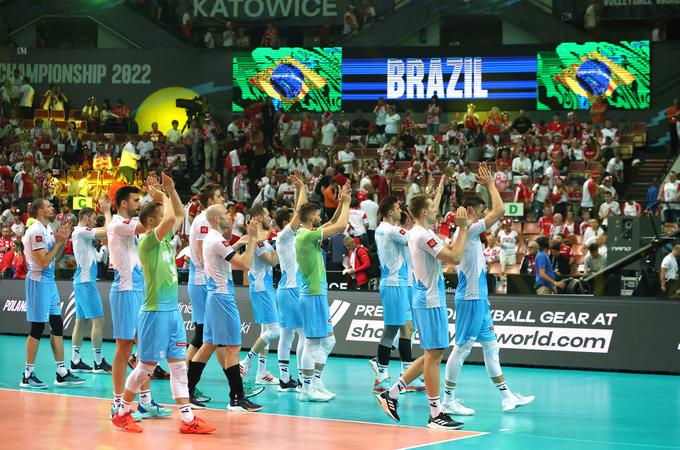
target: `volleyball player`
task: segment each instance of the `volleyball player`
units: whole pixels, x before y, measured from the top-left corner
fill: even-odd
[[[486,278],[486,267],[480,235],[497,222],[504,215],[504,205],[491,173],[485,163],[480,165],[477,181],[488,189],[491,200],[491,210],[485,213],[485,203],[477,197],[465,199],[462,205],[467,208],[470,225],[468,229],[463,256],[458,267],[458,284],[455,294],[456,326],[455,346],[446,363],[444,398],[444,410],[452,414],[463,415],[471,415],[475,413],[474,409],[462,406],[455,396],[457,384],[461,369],[475,342],[481,343],[487,373],[500,393],[503,413],[534,401],[534,396],[523,396],[511,392],[507,386],[499,361],[499,348],[491,315]]]
[[[368,362],[375,372],[374,392],[379,393],[389,388],[389,374],[388,369],[393,343],[398,333],[400,335],[398,346],[404,372],[412,362],[411,346],[412,324],[411,297],[411,285],[408,252],[408,232],[398,225],[402,214],[399,203],[394,197],[388,196],[380,204],[379,211],[382,221],[376,229],[375,238],[381,269],[379,291],[383,308],[383,317],[384,325],[382,337],[378,346],[377,357]],[[421,380],[417,377],[411,386],[407,386],[407,391],[424,390]]]
[[[416,224],[409,232],[409,249],[413,262],[416,290],[413,300],[413,316],[420,334],[420,344],[425,354],[419,358],[405,371],[400,379],[389,390],[378,395],[377,399],[384,412],[394,420],[399,422],[397,397],[406,390],[407,385],[423,372],[430,410],[427,427],[431,428],[452,430],[462,427],[463,423],[456,421],[443,411],[440,400],[440,366],[444,349],[449,347],[448,319],[442,263],[454,265],[461,260],[466,233],[467,214],[463,208],[456,210],[456,221],[462,228],[458,238],[449,246],[445,246],[443,241],[431,230],[436,221],[442,189],[438,189],[434,202],[428,195],[417,195],[410,201],[409,210]]]
[[[32,202],[29,214],[36,220],[26,231],[22,239],[25,250],[28,269],[25,284],[27,320],[31,325],[26,345],[26,363],[20,384],[21,388],[46,389],[47,385],[37,378],[34,369],[35,360],[45,324],[49,322],[51,330],[51,345],[56,365],[56,377],[54,384],[60,387],[74,386],[85,383],[85,380],[76,376],[64,365],[63,332],[63,323],[60,306],[60,301],[54,277],[54,258],[61,251],[73,228],[68,220],[64,222],[55,235],[48,224],[55,218],[54,208],[48,200],[39,198]]]
[[[301,359],[302,367],[302,391],[299,396],[301,401],[329,401],[336,395],[327,390],[322,381],[322,375],[327,358],[335,344],[327,296],[327,284],[326,271],[320,245],[322,240],[343,232],[347,228],[351,189],[348,181],[340,190],[338,194],[340,204],[331,220],[321,226],[321,214],[319,206],[313,203],[306,203],[299,208],[300,224],[296,234],[295,245],[296,258],[301,276],[300,297],[300,308],[302,317],[305,341]]]
[[[201,346],[203,339],[203,332],[205,316],[205,307],[207,296],[207,291],[203,263],[203,254],[202,249],[203,241],[209,230],[209,225],[206,219],[205,210],[211,205],[224,203],[224,199],[219,185],[211,184],[203,187],[198,195],[199,204],[202,210],[194,219],[191,225],[189,233],[189,241],[190,263],[188,285],[188,292],[192,307],[191,314],[195,332],[192,340],[187,350],[186,361],[188,367],[192,358]],[[210,402],[210,397],[205,396],[200,390],[194,388],[190,395],[200,402]]]
[[[232,225],[226,208],[220,203],[207,208],[206,219],[211,227],[203,242],[203,259],[208,291],[204,331],[203,344],[192,360],[188,374],[190,390],[199,381],[206,363],[213,352],[217,351],[217,357],[229,384],[230,388],[228,409],[234,411],[258,411],[263,407],[248,400],[244,388],[239,366],[239,353],[241,346],[241,322],[237,304],[235,300],[232,273],[232,265],[247,271],[252,263],[255,251],[259,226],[259,219],[253,219],[248,226],[248,235],[241,238],[239,244],[246,238],[246,253],[238,254],[224,235]],[[260,386],[259,391],[251,394],[255,395],[265,389]]]
[[[116,341],[116,347],[112,369],[112,376],[114,397],[111,413],[113,417],[121,405],[125,384],[126,365],[131,353],[136,335],[140,308],[144,300],[145,285],[142,269],[137,250],[136,236],[144,232],[144,227],[137,219],[140,209],[140,190],[133,186],[123,186],[116,191],[115,200],[117,213],[112,218],[107,227],[107,236],[111,264],[114,270],[114,279],[110,291],[110,301],[113,329],[113,336]],[[141,387],[139,399],[138,411],[133,413],[134,419],[169,416],[172,411],[157,404],[151,397],[149,379],[146,379]]]
[[[295,246],[295,235],[300,223],[299,208],[307,202],[307,192],[305,184],[300,174],[297,172],[288,179],[296,187],[297,193],[295,208],[292,212],[286,208],[280,209],[276,215],[276,223],[280,230],[276,245],[279,258],[281,273],[277,291],[277,300],[280,316],[281,329],[278,345],[277,355],[279,363],[279,392],[296,392],[300,386],[300,380],[296,380],[291,377],[289,368],[291,348],[297,331],[298,341],[296,353],[299,376],[301,375],[301,357],[304,346],[304,334],[299,302],[299,289],[301,282],[301,278],[296,259]]]
[[[153,202],[145,204],[140,213],[139,220],[146,233],[139,243],[138,250],[146,285],[143,302],[139,313],[138,362],[126,381],[124,395],[119,409],[112,419],[112,423],[121,430],[128,432],[142,432],[142,428],[136,424],[131,414],[131,404],[142,385],[147,383],[160,359],[167,359],[170,371],[170,387],[181,414],[180,434],[203,434],[212,432],[217,428],[194,415],[191,407],[187,382],[186,353],[186,334],[183,318],[178,306],[178,275],[170,240],[184,220],[184,208],[171,178],[162,173],[162,190],[154,176],[147,179],[147,187]]]
[[[81,209],[78,216],[79,223],[74,229],[72,234],[73,250],[77,266],[73,281],[76,310],[76,319],[72,337],[71,371],[76,372],[111,373],[111,366],[107,363],[102,354],[102,337],[104,322],[103,307],[96,281],[97,277],[98,254],[93,241],[106,238],[106,227],[111,220],[110,199],[106,196],[99,200],[99,206],[105,217],[105,223],[103,227],[96,228],[97,215],[93,209],[88,207]],[[80,350],[86,325],[91,320],[91,336],[94,368],[81,361]]]
[[[268,235],[272,220],[268,210],[264,206],[258,205],[250,209],[251,218],[258,218],[259,230],[258,228],[257,244],[253,261],[248,272],[250,298],[255,322],[261,325],[260,335],[246,356],[240,363],[242,377],[246,378],[253,360],[257,358],[258,366],[255,384],[262,385],[279,385],[279,380],[271,374],[267,367],[267,356],[270,344],[279,338],[280,329],[278,311],[276,303],[276,294],[273,284],[273,266],[277,265],[279,260],[277,252],[268,241]]]

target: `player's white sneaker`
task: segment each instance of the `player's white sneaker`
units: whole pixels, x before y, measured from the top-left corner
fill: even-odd
[[[259,374],[256,376],[255,383],[257,385],[279,385],[279,379],[275,377],[268,371],[263,374]]]
[[[476,411],[474,409],[463,406],[456,398],[446,401],[442,405],[443,411],[448,414],[456,415],[469,416],[474,415]]]
[[[518,394],[512,393],[510,395],[502,399],[502,412],[508,412],[513,410],[520,406],[527,405],[535,400],[535,396],[531,395],[527,396],[522,396]]]
[[[380,375],[377,360],[375,357],[371,359],[367,362],[373,371],[377,379],[378,378],[380,377]]]
[[[298,397],[299,401],[306,402],[325,402],[329,401],[334,398],[315,389],[310,390],[301,392]]]
[[[328,390],[323,383],[324,382],[318,382],[317,384],[313,385],[313,389],[325,395],[330,397],[332,399],[336,397],[336,394]]]

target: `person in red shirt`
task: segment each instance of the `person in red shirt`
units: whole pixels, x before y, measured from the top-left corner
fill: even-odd
[[[301,122],[299,135],[300,145],[300,149],[312,149],[314,140],[315,122],[310,113],[305,113]]]
[[[56,147],[54,143],[49,137],[45,131],[42,131],[40,138],[36,141],[37,148],[43,156],[46,161],[50,161],[49,160],[56,149]]]
[[[543,216],[538,220],[537,224],[541,231],[544,236],[551,237],[554,224],[553,213],[553,207],[547,204],[546,205],[543,212]]]
[[[608,108],[608,104],[604,96],[601,95],[596,97],[592,100],[590,110],[591,118],[591,122],[595,125],[601,125],[605,122],[606,118],[606,112]]]
[[[23,245],[21,239],[12,240],[12,248],[0,258],[0,275],[3,277],[8,278],[12,276],[16,279],[25,279],[27,274],[27,265],[23,250]]]
[[[273,23],[267,23],[267,27],[263,35],[261,42],[261,47],[269,47],[274,49],[278,49],[280,45],[279,31],[276,28]]]
[[[394,169],[387,169],[384,176],[380,178],[377,184],[378,186],[378,202],[382,202],[382,200],[391,194],[392,184],[392,180],[394,173]]]
[[[531,178],[525,175],[521,177],[521,183],[516,186],[514,192],[514,202],[519,203],[523,203],[524,207],[525,213],[529,211],[530,207],[532,194],[531,189]]]
[[[547,131],[554,136],[558,134],[561,135],[565,132],[565,128],[564,124],[560,121],[560,115],[556,113],[553,117],[552,121],[547,125]]]
[[[11,229],[9,226],[3,226],[0,233],[0,258],[6,253],[10,251],[12,248],[13,243],[13,239]]]
[[[369,279],[367,273],[368,268],[371,266],[371,263],[368,251],[361,243],[358,238],[353,238],[348,236],[344,239],[344,243],[348,251],[348,263],[349,265],[344,272],[349,275],[348,284],[349,289],[356,287],[357,289],[364,290],[368,289]]]
[[[151,126],[152,130],[149,134],[151,142],[156,143],[158,143],[163,136],[164,136],[162,132],[158,129],[158,123],[156,122],[152,122]]]
[[[121,133],[127,133],[129,130],[129,125],[130,111],[128,106],[124,103],[122,99],[118,99],[115,105],[112,110],[113,115],[116,121],[116,132]]]

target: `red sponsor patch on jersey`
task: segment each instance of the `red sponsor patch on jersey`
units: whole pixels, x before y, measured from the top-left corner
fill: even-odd
[[[224,240],[220,242],[222,242],[222,243],[225,247],[229,247],[229,243],[225,240]]]
[[[177,342],[176,345],[178,347],[187,347],[187,344],[183,342]]]
[[[403,229],[400,229],[399,232],[401,235],[405,235],[406,233],[407,232]]]
[[[35,241],[38,242],[43,242],[43,237],[39,235],[37,236],[35,236]]]
[[[260,242],[257,243],[259,244],[257,244],[259,248],[261,248],[265,246],[264,241]]]
[[[129,224],[131,223],[131,219],[127,219],[122,222],[125,224]]]
[[[200,229],[200,233],[204,233],[202,234],[208,233],[208,227],[206,226],[201,226]]]
[[[86,231],[90,232],[88,231],[92,231],[92,228],[88,227],[87,226]]]
[[[427,242],[427,245],[431,248],[435,248],[437,245],[437,241],[433,238]]]

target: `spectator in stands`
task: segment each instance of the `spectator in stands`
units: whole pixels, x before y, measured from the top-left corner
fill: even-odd
[[[362,28],[365,29],[369,27],[376,22],[376,12],[374,7],[370,4],[369,0],[362,0]]]
[[[358,198],[351,198],[348,225],[348,231],[349,235],[359,239],[364,246],[369,246],[368,231],[369,221],[366,213],[360,207],[360,203]]]
[[[522,135],[526,135],[532,130],[533,126],[532,122],[525,114],[524,110],[520,109],[518,112],[518,115],[512,123],[512,130],[516,133]]]
[[[598,237],[604,234],[604,230],[600,226],[599,220],[595,218],[591,218],[589,221],[589,225],[583,232],[583,242],[587,247],[592,243],[596,242]]]
[[[536,214],[538,218],[537,225],[540,230],[542,235],[549,237],[553,236],[552,235],[552,231],[554,227],[554,214],[552,206],[549,204],[545,205],[541,215]]]
[[[532,163],[530,159],[526,157],[526,153],[524,149],[518,151],[518,156],[513,159],[512,164],[512,175],[518,179],[525,175],[531,175]]]
[[[326,216],[326,221],[330,220],[334,215],[339,203],[338,196],[338,183],[335,179],[331,178],[329,181],[328,187],[325,188],[324,193],[324,212]]]
[[[538,295],[551,295],[557,293],[557,288],[565,289],[566,285],[566,282],[556,280],[551,259],[548,255],[550,244],[548,238],[544,236],[540,236],[536,240],[539,250],[535,258],[535,262],[534,263],[536,272],[535,281]]]
[[[352,144],[348,142],[343,149],[338,152],[336,162],[344,167],[346,173],[351,174],[353,171],[353,169],[356,158],[355,154],[352,149]]]
[[[355,7],[352,5],[347,5],[344,16],[343,21],[343,35],[346,36],[352,34],[354,34],[358,31],[359,27],[356,15],[355,14]]]
[[[665,256],[662,261],[659,272],[660,280],[660,287],[661,293],[669,297],[676,295],[678,290],[678,264],[677,260],[680,255],[680,245],[675,245],[670,253]]]
[[[333,121],[328,118],[323,118],[321,130],[321,139],[320,148],[324,154],[328,154],[332,150],[337,139],[338,134],[338,130]]]
[[[400,123],[401,117],[396,111],[396,107],[393,105],[387,105],[387,112],[385,118],[385,122],[384,137],[385,141],[388,141],[400,134]]]
[[[670,149],[672,155],[676,155],[678,150],[678,131],[677,126],[680,119],[680,110],[678,107],[678,99],[674,98],[672,103],[670,107],[666,110],[666,117],[668,121],[669,130],[670,136]]]
[[[639,203],[636,202],[633,197],[632,194],[628,194],[625,202],[622,208],[622,215],[629,217],[636,217],[641,215],[642,209]]]
[[[581,206],[582,210],[587,210],[590,212],[594,207],[594,202],[599,192],[598,184],[595,182],[595,178],[600,176],[598,171],[592,171],[583,185],[582,194]]]
[[[21,85],[19,89],[20,96],[19,105],[21,115],[20,118],[23,119],[27,119],[33,116],[33,106],[35,91],[33,87],[29,83],[28,77],[23,77]]]
[[[50,111],[65,111],[68,100],[65,94],[64,94],[60,85],[52,85],[49,90],[44,93],[43,97],[41,107]]]
[[[512,174],[508,169],[506,165],[505,161],[500,161],[495,174],[494,173],[494,178],[496,186],[499,191],[505,191],[509,190],[512,186]]]
[[[33,198],[34,190],[34,184],[35,180],[33,174],[33,165],[30,159],[26,158],[14,178],[14,189],[15,195],[19,203],[19,208],[25,211],[27,206]]]
[[[366,186],[366,193],[358,196],[360,203],[359,207],[366,215],[368,222],[367,235],[368,233],[368,247],[375,248],[375,231],[379,223],[378,214],[379,205],[375,200],[375,190],[372,183]]]
[[[377,130],[377,134],[384,135],[385,131],[385,119],[387,115],[388,110],[388,106],[385,101],[383,97],[378,97],[376,107],[375,105],[373,112],[375,116],[375,122]],[[383,143],[389,141],[389,139],[383,139]]]
[[[660,189],[659,191],[660,178],[656,177],[648,189],[646,194],[645,213],[650,215],[656,216],[659,204],[659,197]]]
[[[0,273],[6,278],[12,277],[15,279],[25,279],[27,274],[27,264],[24,252],[24,247],[20,238],[12,240],[12,248],[0,258]]]
[[[116,133],[125,133],[129,132],[130,124],[130,108],[126,105],[122,99],[118,99],[115,106],[113,108],[112,113],[116,123]]]
[[[574,138],[570,140],[570,146],[567,152],[568,159],[572,162],[579,161],[584,161],[584,153],[582,148],[580,139]]]
[[[318,43],[320,47],[325,47],[332,46],[334,42],[333,36],[332,36],[330,23],[326,20],[322,25],[319,31]]]
[[[501,251],[501,247],[497,243],[496,236],[492,234],[488,234],[486,237],[486,245],[483,251],[483,253],[487,267],[487,272],[490,268],[491,264],[499,261]]]
[[[209,27],[206,31],[203,37],[203,43],[205,47],[206,48],[210,49],[214,49],[215,47],[215,41],[213,33],[216,31],[213,27]]]
[[[457,178],[458,186],[464,191],[474,191],[476,186],[476,177],[471,171],[470,165],[466,164],[464,167],[464,172],[458,175]]]
[[[269,22],[265,31],[263,34],[260,46],[263,47],[269,47],[277,50],[280,46],[280,38],[279,31],[272,22]]]
[[[438,95],[433,95],[430,100],[425,110],[427,129],[428,134],[434,138],[436,138],[439,133],[439,129],[441,109],[438,99]]]
[[[563,217],[566,213],[569,203],[569,192],[566,184],[563,178],[561,177],[555,180],[556,181],[550,195],[550,200],[554,207],[555,211],[560,212]]]
[[[0,117],[11,117],[11,104],[12,82],[8,77],[2,84],[0,88]]]
[[[583,264],[584,264],[584,273],[588,275],[600,272],[602,270],[606,267],[606,258],[602,255],[599,254],[599,249],[597,243],[593,243],[588,246],[588,254],[585,256]]]
[[[95,97],[91,96],[87,98],[87,103],[83,107],[81,111],[82,113],[83,120],[85,120],[87,124],[87,132],[97,132],[98,128],[99,114],[99,108],[97,107]]]
[[[351,121],[350,130],[350,135],[363,135],[367,134],[370,123],[363,115],[363,111],[357,110],[355,114],[355,118]]]
[[[267,171],[272,171],[276,174],[287,175],[289,171],[289,162],[287,158],[282,154],[281,150],[277,149],[274,154],[269,160],[266,165]]]
[[[300,146],[301,149],[312,149],[314,141],[315,122],[312,116],[309,112],[305,112],[303,116],[303,120],[301,121],[300,128],[299,136]]]
[[[519,273],[523,275],[531,275],[535,274],[535,260],[538,250],[538,245],[536,241],[532,241],[527,244],[527,252],[524,256],[520,264]]]
[[[220,131],[219,126],[216,121],[213,121],[211,115],[206,115],[204,124],[201,127],[201,135],[204,145],[204,165],[206,169],[208,168],[217,169],[218,149],[217,137]],[[254,133],[257,134],[257,130],[254,126]]]
[[[591,103],[590,111],[591,117],[591,121],[595,128],[599,128],[605,122],[606,118],[606,114],[608,107],[607,98],[603,95],[599,95],[594,97]]]
[[[204,172],[199,177],[191,186],[191,193],[198,194],[204,186],[212,184],[216,182],[215,174],[213,168],[206,168]]]
[[[371,265],[371,261],[367,250],[358,239],[347,236],[344,238],[343,242],[348,252],[346,267],[343,273],[349,275],[348,282],[348,288],[353,289],[366,290],[369,286],[369,280],[367,272]]]
[[[609,192],[604,192],[604,202],[600,206],[598,215],[602,222],[603,227],[607,227],[609,217],[617,216],[621,214],[621,207],[618,202],[614,200],[613,195]]]
[[[549,196],[551,191],[549,184],[549,180],[547,176],[543,175],[538,182],[533,185],[532,190],[532,209],[537,217],[543,216],[543,211],[545,207],[545,203]]]
[[[518,232],[512,229],[512,221],[509,219],[504,219],[497,232],[497,238],[501,248],[500,257],[500,262],[503,276],[505,276],[507,269],[512,267],[516,264],[517,244],[517,240],[519,236]]]
[[[608,161],[606,168],[606,173],[612,176],[614,182],[617,186],[622,187],[624,180],[624,164],[621,158],[621,152],[616,150],[615,156]]]
[[[239,27],[234,37],[234,47],[244,49],[250,48],[251,44],[250,43],[250,38],[246,31],[245,27]]]
[[[26,227],[23,222],[20,214],[20,210],[17,208],[13,214],[13,222],[10,226],[11,231],[14,236],[19,238],[23,237]]]
[[[180,32],[183,36],[189,40],[191,40],[193,35],[192,9],[188,4],[182,16],[181,21],[181,25]]]

